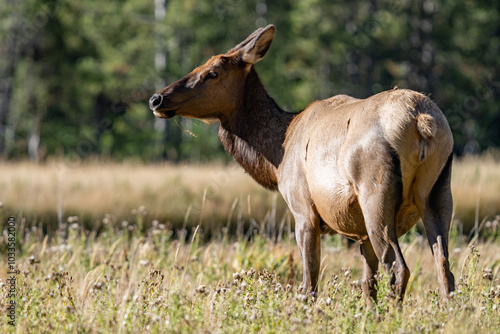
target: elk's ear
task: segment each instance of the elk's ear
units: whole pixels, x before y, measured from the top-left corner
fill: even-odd
[[[248,64],[254,64],[263,58],[268,51],[274,37],[275,31],[275,25],[268,25],[267,27],[259,29],[252,34],[243,42],[239,44],[236,48],[240,53],[242,60]]]

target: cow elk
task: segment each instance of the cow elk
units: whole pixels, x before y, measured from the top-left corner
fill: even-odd
[[[275,27],[270,25],[257,30],[227,53],[215,56],[183,78],[162,89],[152,96],[149,103],[156,117],[167,118],[179,116],[220,121],[219,138],[227,152],[262,186],[281,193],[295,219],[295,234],[301,256],[303,269],[303,285],[312,292],[316,292],[320,267],[320,236],[325,233],[337,233],[359,242],[363,264],[362,288],[367,299],[376,298],[376,275],[380,261],[387,273],[392,273],[391,283],[398,300],[402,300],[410,275],[397,239],[407,232],[421,219],[435,260],[442,298],[447,300],[454,289],[454,277],[449,268],[448,253],[448,235],[452,212],[452,198],[450,188],[453,140],[449,125],[441,110],[426,96],[410,90],[396,88],[362,99],[339,95],[312,103],[301,113],[284,112],[267,93],[256,72],[254,64],[262,59],[269,49],[275,34]]]

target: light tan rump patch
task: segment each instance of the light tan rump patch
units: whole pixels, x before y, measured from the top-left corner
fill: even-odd
[[[428,114],[419,114],[417,117],[417,127],[418,131],[423,138],[427,140],[435,136],[436,131],[435,124],[434,120],[432,116]]]

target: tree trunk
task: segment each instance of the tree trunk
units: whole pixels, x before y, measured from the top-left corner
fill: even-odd
[[[7,32],[6,37],[7,40],[5,49],[5,54],[0,55],[4,60],[2,68],[0,68],[0,159],[5,159],[8,152],[6,150],[5,141],[8,117],[10,112],[13,89],[13,85],[15,70],[15,65],[17,57],[17,32],[19,24],[18,19],[13,19],[12,23]],[[15,6],[15,1],[10,1],[9,6]]]

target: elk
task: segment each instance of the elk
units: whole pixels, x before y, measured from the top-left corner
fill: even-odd
[[[311,103],[303,112],[291,113],[283,111],[267,93],[253,66],[265,56],[275,35],[275,26],[269,25],[257,30],[242,42],[224,54],[214,56],[181,79],[160,90],[150,98],[149,104],[155,116],[168,119],[177,115],[200,119],[215,119],[220,121],[219,138],[227,152],[262,186],[281,193],[295,219],[295,234],[303,267],[303,286],[312,293],[316,293],[320,266],[320,238],[323,233],[340,234],[359,242],[363,265],[362,285],[363,293],[368,300],[376,299],[376,274],[380,263],[391,276],[392,287],[398,301],[403,299],[410,273],[397,240],[422,219],[435,261],[442,299],[447,300],[454,289],[454,277],[449,268],[448,253],[448,236],[453,206],[450,186],[453,140],[449,125],[441,110],[428,97],[415,91],[395,88],[363,99],[340,95]]]

